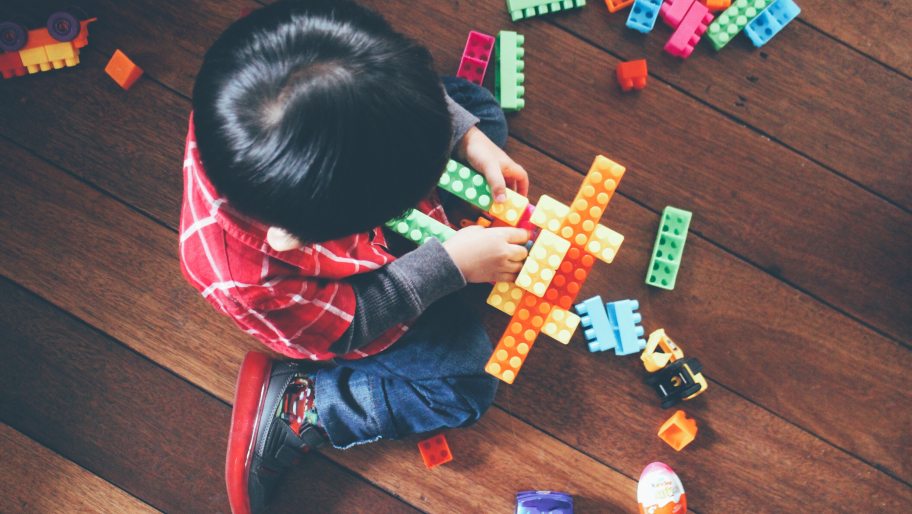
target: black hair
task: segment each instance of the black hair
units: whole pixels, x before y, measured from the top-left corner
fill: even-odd
[[[237,211],[271,226],[281,227],[304,242],[321,242],[365,231],[400,215],[429,194],[446,166],[453,128],[443,89],[428,49],[394,31],[380,15],[346,0],[297,0],[279,2],[258,10],[232,24],[207,52],[193,89],[194,120],[199,154],[209,180]]]

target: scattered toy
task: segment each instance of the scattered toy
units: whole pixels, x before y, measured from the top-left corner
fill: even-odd
[[[79,63],[79,50],[88,44],[88,24],[94,22],[97,18],[89,18],[82,9],[72,7],[65,10],[53,13],[48,19],[45,27],[35,28],[37,24],[27,17],[21,17],[0,23],[0,74],[4,79],[66,67],[72,67]]]
[[[573,514],[573,499],[569,494],[551,491],[528,491],[517,493],[516,497],[517,505],[515,514]]]
[[[695,439],[697,428],[695,420],[691,419],[687,419],[684,411],[678,410],[674,415],[665,422],[659,430],[657,435],[678,452]]]
[[[524,107],[524,88],[521,84],[525,81],[522,71],[524,67],[524,50],[522,46],[524,42],[524,36],[511,31],[501,31],[496,38],[495,47],[496,56],[495,69],[495,96],[504,111],[517,111]]]
[[[419,443],[419,449],[427,468],[430,469],[444,463],[452,461],[453,457],[451,453],[446,440],[443,434],[439,434],[435,436]]]
[[[643,33],[649,33],[653,28],[663,0],[636,0],[634,3],[626,23],[627,27],[637,30]]]
[[[605,0],[606,4],[608,8],[609,12],[613,13],[630,5],[634,3],[634,0]]]
[[[665,333],[664,329],[658,329],[650,334],[645,350],[640,357],[647,371],[654,372],[664,367],[670,363],[683,358],[683,352]],[[656,353],[659,348],[665,353]]]
[[[731,0],[700,0],[709,10],[709,12],[717,12],[722,11],[726,9],[731,6]]]
[[[646,87],[647,79],[647,63],[645,59],[620,63],[617,69],[617,75],[618,81],[621,87],[622,91],[627,92],[634,88],[640,90]],[[635,12],[632,9],[631,16]]]
[[[786,25],[794,19],[800,14],[801,10],[792,0],[776,0],[753,20],[747,24],[744,30],[745,34],[749,37],[756,47],[760,47],[770,40],[774,36]]]
[[[708,28],[707,34],[716,50],[720,50],[751,21],[773,2],[770,0],[735,0],[730,7],[723,12]]]
[[[678,360],[645,379],[646,384],[653,387],[662,401],[661,408],[666,409],[670,408],[684,400],[689,400],[706,390],[708,385],[702,374],[702,365],[697,358]]]
[[[548,0],[507,0],[507,9],[510,14],[513,21],[517,21],[521,19],[546,14],[550,12],[556,12],[586,5],[586,0],[558,0],[554,1]]]
[[[494,50],[495,38],[485,34],[474,31],[470,31],[467,41],[456,76],[463,78],[481,86],[491,56]]]
[[[676,29],[682,21],[695,2],[695,0],[667,0],[661,5],[659,14],[668,26]]]
[[[663,49],[669,53],[685,59],[691,54],[695,46],[699,41],[702,34],[707,30],[707,25],[714,19],[713,15],[708,12],[708,8],[700,3],[694,2]]]
[[[143,70],[137,66],[124,54],[120,50],[116,50],[104,71],[115,80],[123,89],[128,90],[138,79],[143,74]]]
[[[682,254],[692,214],[691,212],[668,206],[663,211],[661,224],[655,243],[646,278],[646,284],[670,290],[674,288]]]
[[[670,467],[663,463],[653,462],[646,467],[641,474],[637,489],[637,498],[640,514],[686,514],[686,496],[680,479]]]

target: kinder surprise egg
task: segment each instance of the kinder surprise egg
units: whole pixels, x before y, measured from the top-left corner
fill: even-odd
[[[640,514],[686,514],[686,499],[683,487],[679,478],[670,467],[663,463],[655,462],[648,465],[643,471],[640,477],[637,490],[637,496]]]

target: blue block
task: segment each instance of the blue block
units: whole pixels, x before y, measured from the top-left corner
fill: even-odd
[[[626,24],[630,28],[634,29],[643,33],[649,33],[653,28],[663,0],[636,0],[633,5]]]
[[[643,327],[638,325],[642,319],[640,314],[633,311],[638,310],[639,305],[637,300],[624,300],[610,303],[606,305],[609,322],[618,342],[615,351],[617,355],[625,355],[634,354],[646,348],[646,341],[641,337],[645,334]]]
[[[591,352],[601,351],[605,351],[609,349],[616,348],[617,344],[614,333],[612,330],[608,317],[600,296],[595,296],[574,307],[581,318],[580,323],[584,329],[584,335],[589,342],[589,348]]]
[[[760,47],[768,41],[799,14],[802,10],[791,0],[776,0],[757,16],[745,27],[744,32],[751,40],[755,46]]]

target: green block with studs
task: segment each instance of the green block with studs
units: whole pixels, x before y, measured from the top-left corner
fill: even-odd
[[[540,0],[507,0],[507,8],[513,21],[517,21],[521,19],[569,9],[577,7],[581,7],[586,4],[585,0],[562,0],[558,1]]]
[[[390,221],[386,223],[387,227],[420,245],[426,243],[429,239],[436,238],[442,243],[451,237],[456,231],[448,226],[415,209],[411,209],[405,216]]]
[[[486,212],[490,209],[492,201],[492,193],[486,179],[482,174],[467,167],[455,161],[449,160],[444,173],[438,183],[438,187],[450,192],[481,209]]]
[[[663,211],[661,224],[654,247],[645,284],[670,290],[674,288],[682,254],[692,216],[691,212],[668,206]]]
[[[745,28],[745,26],[769,6],[774,0],[733,0],[732,5],[714,20],[706,32],[714,47],[718,51],[740,32]]]
[[[524,89],[522,85],[524,78],[522,71],[524,67],[523,57],[524,53],[522,46],[524,42],[524,36],[511,31],[501,31],[497,36],[495,43],[495,96],[504,111],[516,111],[524,108]]]

